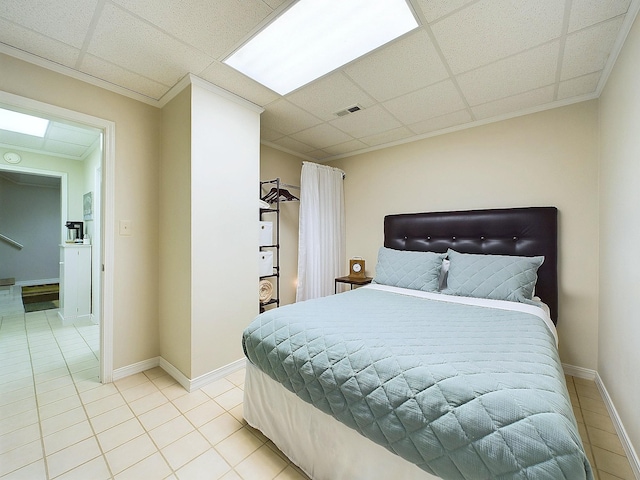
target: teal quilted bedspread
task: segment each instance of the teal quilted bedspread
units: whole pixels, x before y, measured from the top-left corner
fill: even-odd
[[[341,294],[282,307],[261,314],[244,330],[243,341],[244,353],[254,365],[301,398],[372,440],[430,473],[445,479],[593,479],[591,469],[584,452],[571,405],[554,339],[542,320],[531,314],[431,300],[366,288],[362,288]]]

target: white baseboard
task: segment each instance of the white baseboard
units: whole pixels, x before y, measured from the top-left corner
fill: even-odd
[[[580,378],[591,380],[595,382],[604,402],[615,429],[621,442],[636,478],[640,479],[640,460],[629,438],[621,420],[604,384],[597,371],[593,370],[566,364],[562,364],[565,374]]]
[[[199,389],[207,385],[223,378],[241,369],[245,368],[246,360],[244,357],[227,365],[191,380],[190,391]]]
[[[588,369],[567,364],[562,363],[562,366],[565,374],[571,376],[595,381],[597,373],[595,370]]]
[[[240,370],[245,367],[247,361],[243,358],[193,379],[187,377],[175,367],[160,356],[160,361],[159,366],[165,370],[170,375],[184,388],[189,392],[199,389],[209,384],[221,379],[234,372]]]
[[[629,438],[621,420],[604,384],[601,378],[596,371],[595,382],[602,396],[604,402],[626,454],[636,478],[640,480],[640,460]]]
[[[133,375],[159,366],[180,384],[186,391],[191,392],[223,378],[245,367],[246,363],[246,359],[242,358],[194,379],[190,379],[168,361],[161,357],[156,357],[124,367],[119,368],[113,371],[112,382],[128,376]]]
[[[190,379],[174,366],[162,357],[160,357],[159,366],[164,370],[182,386],[186,390],[190,393]]]
[[[119,368],[114,370],[112,374],[112,380],[115,381],[125,377],[145,371],[156,367],[160,365],[160,361],[161,357],[157,357],[150,359],[146,360],[124,367]]]

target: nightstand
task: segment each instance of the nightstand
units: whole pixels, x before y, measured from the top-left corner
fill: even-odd
[[[335,278],[334,287],[334,293],[337,293],[337,284],[339,283],[350,284],[352,290],[354,286],[360,286],[368,284],[372,282],[373,277],[358,278],[347,276]]]

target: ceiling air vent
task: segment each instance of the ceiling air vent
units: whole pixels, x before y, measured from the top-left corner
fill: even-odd
[[[362,110],[361,106],[356,104],[334,113],[336,116],[340,117],[348,115],[356,112]]]

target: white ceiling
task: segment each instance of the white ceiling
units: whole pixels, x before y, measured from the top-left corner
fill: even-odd
[[[11,149],[39,153],[75,160],[85,160],[90,153],[100,145],[101,131],[92,128],[73,125],[54,120],[50,120],[44,138],[0,129],[0,146]]]
[[[157,106],[163,105],[163,97],[186,73],[194,74],[265,108],[262,119],[262,142],[310,159],[322,161],[456,129],[598,97],[639,8],[640,0],[410,0],[421,26],[405,36],[284,97],[251,80],[222,63],[226,57],[290,4],[292,0],[49,0],[2,0],[0,7],[0,51],[77,76]],[[342,118],[334,113],[355,104],[364,109]]]

